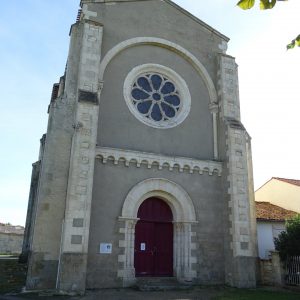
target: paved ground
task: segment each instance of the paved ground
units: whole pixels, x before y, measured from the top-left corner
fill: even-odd
[[[224,289],[220,287],[211,287],[207,288],[195,287],[192,289],[187,290],[165,291],[151,291],[149,292],[139,291],[132,289],[106,289],[94,291],[87,291],[86,296],[63,297],[65,296],[50,296],[46,294],[42,294],[38,295],[37,294],[17,295],[6,295],[0,296],[0,300],[23,300],[27,299],[56,300],[161,300],[212,300],[216,296],[220,294]]]
[[[54,296],[46,293],[36,294],[30,294],[0,295],[0,300],[215,300],[220,295],[222,299],[257,300],[275,299],[280,300],[300,300],[300,289],[293,287],[288,288],[270,287],[260,287],[256,289],[242,290],[218,286],[216,287],[194,287],[188,290],[158,291],[144,292],[132,289],[108,289],[89,291],[88,290],[85,296],[76,296],[72,297],[60,296]]]

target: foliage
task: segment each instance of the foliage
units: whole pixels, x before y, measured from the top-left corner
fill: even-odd
[[[288,1],[286,0],[260,0],[260,9],[264,10],[267,9],[271,9],[275,6],[277,1]],[[237,4],[240,8],[245,9],[243,10],[249,9],[253,7],[255,3],[255,0],[240,0]]]
[[[294,48],[296,46],[300,47],[300,34],[295,38],[297,39],[292,40],[292,41],[291,43],[287,45],[287,50]]]
[[[275,247],[276,250],[279,251],[280,256],[282,260],[286,260],[288,256],[299,256],[300,254],[300,215],[297,215],[297,216],[291,219],[286,221],[286,231],[281,232],[278,237],[274,239]]]
[[[287,0],[260,0],[260,9],[264,10],[269,9],[271,9],[276,5],[277,1],[289,1]],[[240,8],[245,10],[250,9],[255,5],[255,0],[240,0],[237,4]],[[300,47],[300,36],[299,34],[296,38],[291,41],[292,42],[287,45],[287,50],[294,48],[296,46]]]

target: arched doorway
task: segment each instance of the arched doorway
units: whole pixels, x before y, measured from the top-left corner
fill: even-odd
[[[158,198],[152,197],[147,199],[140,205],[137,216],[139,220],[136,225],[135,230],[135,245],[134,264],[136,276],[173,276],[173,215],[168,203]]]
[[[192,237],[196,238],[196,233],[191,226],[197,223],[193,202],[186,191],[178,184],[163,178],[149,178],[138,183],[130,190],[125,199],[119,219],[120,223],[120,233],[124,234],[119,241],[119,247],[125,249],[118,255],[118,261],[124,265],[118,271],[118,277],[122,278],[124,287],[133,286],[136,282],[136,272],[134,264],[135,254],[135,236],[136,225],[139,220],[138,213],[141,206],[146,200],[154,197],[162,201],[171,209],[173,221],[173,264],[174,275],[178,280],[183,282],[190,281],[197,277],[197,272],[193,270],[192,265],[197,263],[197,257],[194,250],[197,246]]]

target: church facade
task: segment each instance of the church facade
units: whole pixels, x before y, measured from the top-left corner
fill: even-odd
[[[253,287],[256,283],[256,261],[257,253],[250,138],[240,120],[237,66],[233,57],[226,54],[229,39],[169,0],[82,0],[80,13],[70,32],[71,41],[65,74],[54,87],[48,111],[49,117],[47,132],[42,139],[39,161],[34,163],[23,251],[23,256],[28,259],[27,289],[56,289],[68,292],[82,292],[87,288],[101,288],[134,286],[138,278],[172,277],[183,283],[196,284],[227,284],[238,287]]]

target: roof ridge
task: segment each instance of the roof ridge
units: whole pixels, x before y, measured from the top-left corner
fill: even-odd
[[[288,183],[293,185],[300,186],[300,180],[296,179],[285,178],[279,177],[273,177],[271,178],[277,180]]]

